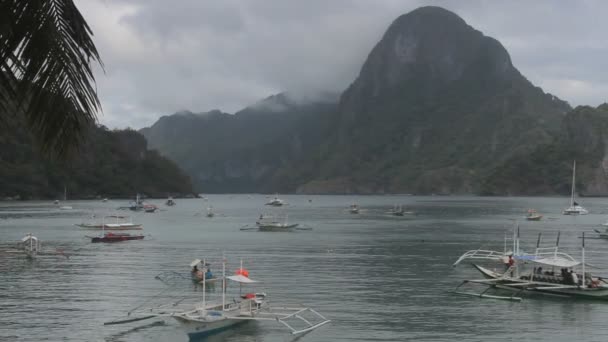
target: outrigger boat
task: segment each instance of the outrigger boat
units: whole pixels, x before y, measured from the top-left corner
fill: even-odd
[[[166,206],[172,206],[176,205],[176,204],[172,197],[168,197],[167,201],[165,203]]]
[[[208,283],[213,283],[216,281],[221,280],[221,278],[216,278],[211,271],[210,264],[205,261],[201,261],[200,259],[196,259],[190,263],[190,267],[193,267],[191,274],[192,281],[201,285],[205,282]]]
[[[538,294],[569,298],[599,299],[608,300],[608,287],[602,277],[595,277],[586,271],[585,258],[584,232],[582,247],[582,261],[577,261],[571,256],[558,250],[559,242],[559,232],[555,247],[540,247],[541,234],[539,234],[536,251],[530,254],[522,252],[519,248],[519,229],[517,229],[517,235],[513,240],[513,252],[506,252],[506,238],[505,241],[505,252],[486,250],[474,250],[466,252],[452,266],[456,266],[466,260],[499,262],[505,271],[501,272],[484,267],[474,263],[472,264],[482,275],[485,279],[465,280],[454,289],[452,293],[477,297],[518,301],[522,300],[521,293]],[[460,290],[465,284],[475,284],[487,287],[480,293]],[[511,293],[507,296],[499,294],[502,289]],[[543,266],[548,270],[543,271]]]
[[[106,225],[102,225],[102,231],[100,236],[90,237],[92,243],[107,243],[120,242],[132,240],[142,240],[145,236],[141,234],[137,235],[132,235],[128,233],[119,233],[109,232],[105,233]]]
[[[402,206],[393,205],[395,206],[390,210],[387,212],[391,215],[396,216],[404,216],[405,211],[404,210]]]
[[[128,209],[134,211],[140,211],[144,209],[144,205],[143,201],[140,197],[139,193],[138,193],[135,200],[129,203]]]
[[[242,287],[258,283],[249,277],[249,272],[241,266],[234,275],[226,276],[226,263],[225,258],[222,262],[222,276],[220,280],[222,284],[221,300],[211,301],[207,299],[207,282],[205,278],[206,272],[202,272],[203,278],[202,302],[192,303],[186,303],[184,299],[180,297],[176,302],[146,307],[141,306],[129,312],[128,318],[104,323],[106,325],[124,324],[151,319],[173,320],[178,322],[186,331],[190,338],[199,338],[217,333],[251,321],[269,321],[278,322],[290,330],[292,335],[298,335],[313,330],[330,322],[329,320],[311,308],[305,307],[284,307],[270,306],[266,294],[253,292],[241,294]],[[239,284],[239,296],[233,296],[227,293],[228,287],[228,282]],[[202,265],[208,265],[205,261]],[[226,299],[229,295],[232,299]]]
[[[539,214],[538,213],[535,209],[530,209],[527,211],[526,220],[531,221],[539,221],[542,219],[543,215]]]
[[[29,232],[26,236],[21,239],[19,249],[23,250],[28,258],[32,259],[36,258],[38,254],[41,250],[41,242],[34,236]]]
[[[279,196],[274,196],[276,197],[265,204],[265,205],[274,206],[283,206],[285,204],[282,200],[277,197]]]
[[[143,229],[142,224],[136,224],[131,221],[131,217],[116,215],[108,215],[103,217],[101,223],[83,223],[77,224],[75,225],[82,228],[95,229],[120,230],[139,230]],[[106,218],[114,219],[116,222],[106,223]]]
[[[153,213],[160,209],[155,205],[153,204],[144,204],[143,207],[144,212],[149,213]]]
[[[215,214],[213,210],[213,207],[211,206],[210,205],[207,209],[206,217],[211,218],[215,216]]]
[[[356,204],[352,204],[349,208],[349,212],[352,214],[359,214],[360,209],[359,208]]]
[[[288,216],[283,217],[270,215],[260,215],[259,220],[255,222],[260,231],[285,231],[294,228],[298,227],[299,223],[288,223]]]
[[[396,206],[398,205],[393,205],[395,206],[386,213],[394,216],[398,216],[411,215],[415,214],[414,212],[410,211],[405,211],[402,205]]]
[[[91,240],[92,243],[96,243],[103,242],[107,243],[114,242],[119,242],[133,240],[140,240],[144,239],[144,235],[133,235],[126,233],[117,233],[109,232],[97,237],[92,237]]]
[[[596,238],[603,239],[608,239],[608,228],[604,228],[606,229],[602,232],[601,230],[595,229],[593,230],[598,234]]]

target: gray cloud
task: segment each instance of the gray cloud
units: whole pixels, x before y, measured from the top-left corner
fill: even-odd
[[[97,72],[98,86],[104,109],[101,122],[111,127],[141,127],[151,124],[161,115],[184,109],[200,112],[217,108],[231,113],[272,94],[285,91],[297,94],[343,90],[354,80],[370,50],[395,18],[420,6],[434,4],[454,11],[475,28],[501,41],[510,53],[515,66],[535,84],[571,103],[596,105],[605,101],[608,90],[608,74],[603,72],[608,66],[608,39],[603,34],[608,31],[608,22],[601,17],[608,7],[608,3],[597,1],[556,2],[552,1],[425,1],[381,0],[375,1],[353,0],[270,0],[258,1],[236,0],[209,1],[193,0],[78,0],[77,4],[95,33],[95,40],[106,66],[106,74]]]

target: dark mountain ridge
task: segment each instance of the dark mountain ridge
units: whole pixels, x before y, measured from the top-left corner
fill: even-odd
[[[152,126],[141,130],[150,143],[151,147],[157,149],[176,162],[190,174],[196,187],[205,192],[260,192],[272,190],[273,176],[274,172],[300,157],[306,151],[312,149],[325,133],[323,126],[327,113],[334,111],[336,95],[326,94],[312,103],[310,99],[295,100],[282,93],[267,98],[234,114],[230,114],[217,111],[185,115],[178,113],[163,117]]]
[[[52,199],[63,198],[64,189],[67,189],[69,199],[84,199],[101,197],[120,198],[128,198],[140,193],[150,197],[193,195],[193,190],[189,177],[180,170],[175,163],[162,156],[156,151],[148,150],[145,138],[134,130],[109,130],[102,126],[89,126],[85,139],[77,151],[67,160],[54,160],[42,155],[35,139],[26,129],[21,117],[13,116],[0,129],[0,198],[29,199]]]
[[[164,117],[149,129],[141,130],[153,146],[187,170],[199,190],[207,192],[242,192],[246,191],[320,193],[478,193],[490,183],[484,181],[513,158],[527,155],[554,142],[561,132],[565,114],[572,109],[567,103],[531,84],[513,65],[506,49],[496,40],[476,30],[455,14],[442,8],[429,6],[417,9],[396,19],[370,53],[355,81],[341,95],[338,104],[324,103],[302,104],[287,100],[284,93],[268,98],[234,115],[215,113],[206,121],[199,114]]]

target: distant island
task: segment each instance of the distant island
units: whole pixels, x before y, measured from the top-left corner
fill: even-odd
[[[66,161],[56,160],[45,157],[39,152],[38,143],[25,127],[20,118],[16,117],[0,128],[0,143],[2,150],[0,162],[0,199],[8,200],[49,199],[63,199],[65,193],[69,199],[120,198],[133,198],[138,193],[151,197],[184,196],[193,196],[194,192],[189,177],[173,162],[162,156],[156,151],[148,150],[145,138],[139,133],[133,130],[109,130],[102,126],[92,126],[86,135],[86,139],[73,157]]]

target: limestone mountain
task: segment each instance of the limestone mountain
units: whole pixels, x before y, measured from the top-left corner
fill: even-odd
[[[162,118],[150,128],[142,130],[151,146],[175,161],[188,172],[199,190],[216,192],[249,191],[320,193],[468,193],[480,191],[484,179],[513,157],[527,154],[554,141],[564,116],[571,108],[567,103],[531,84],[513,65],[509,54],[499,42],[475,29],[454,13],[438,7],[421,7],[396,19],[370,53],[353,83],[340,96],[338,103],[295,103],[283,94],[268,98],[234,115],[216,111],[202,114],[182,113]]]
[[[357,78],[342,95],[331,130],[337,133],[325,139],[323,153],[317,160],[318,175],[297,189],[302,192],[322,192],[326,189],[337,192],[387,192],[442,193],[475,192],[478,188],[478,181],[488,170],[514,155],[523,153],[552,140],[552,135],[557,132],[563,116],[570,108],[568,104],[534,86],[514,67],[506,50],[498,41],[474,29],[454,13],[438,7],[422,7],[396,19],[370,53]]]

